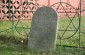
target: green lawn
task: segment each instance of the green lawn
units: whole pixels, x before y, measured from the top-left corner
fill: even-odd
[[[0,55],[38,55],[40,54],[33,51],[28,50],[27,47],[27,37],[30,30],[31,22],[31,20],[24,20],[20,21],[13,21],[15,22],[7,21],[0,21]],[[57,38],[57,42],[56,49],[54,52],[50,52],[46,54],[49,55],[85,55],[85,48],[78,48],[80,42],[80,45],[81,47],[85,47],[85,36],[84,38],[85,34],[84,35],[85,31],[85,23],[84,25],[85,21],[85,17],[82,17],[81,20],[81,28],[80,26],[81,31],[80,35],[80,39],[79,38],[79,33],[78,26],[79,28],[79,24],[78,20],[79,21],[78,17],[77,17],[73,19],[71,23],[70,24],[70,20],[67,18],[61,18],[59,19],[58,28],[59,29],[58,34],[59,34]],[[25,43],[21,43],[22,39],[24,42]],[[73,34],[73,37],[70,38],[70,36],[72,36]],[[70,26],[67,28],[67,27],[69,24]],[[65,30],[69,30],[67,31],[65,33]],[[75,31],[70,31],[73,30]],[[69,39],[66,39],[67,38]],[[78,41],[81,40],[79,41],[81,42]]]

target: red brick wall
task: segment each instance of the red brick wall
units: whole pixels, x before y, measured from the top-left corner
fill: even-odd
[[[82,16],[85,16],[85,0],[82,0]]]
[[[7,20],[12,18],[14,12],[14,18],[15,20],[20,19],[31,19],[32,17],[33,12],[37,10],[36,9],[39,7],[46,6],[50,5],[49,6],[53,5],[52,7],[53,8],[58,12],[60,17],[65,17],[69,16],[70,17],[74,16],[76,11],[79,13],[79,10],[77,10],[79,7],[79,0],[62,0],[62,2],[66,2],[64,3],[62,3],[62,5],[59,6],[60,3],[57,2],[60,2],[60,0],[13,0],[13,2],[11,0],[10,4],[10,8],[11,8],[10,12],[9,11],[8,7],[9,9],[8,4],[8,0],[0,0],[0,5],[1,3],[2,7],[0,7],[0,19],[6,19]],[[85,0],[82,1],[84,1],[83,3],[84,5],[83,6],[83,10],[85,7]],[[25,2],[27,2],[25,1],[29,2],[29,7],[27,6]],[[83,15],[85,15],[84,11],[82,14]],[[67,12],[67,14],[65,13],[63,12]],[[57,4],[54,3],[58,3],[59,4]],[[9,12],[10,13],[10,17],[9,14]],[[52,4],[56,4],[55,5],[54,5]],[[12,5],[13,4],[13,7]],[[68,5],[69,4],[71,5]],[[63,7],[62,6],[63,4]],[[75,13],[72,13],[73,12]]]

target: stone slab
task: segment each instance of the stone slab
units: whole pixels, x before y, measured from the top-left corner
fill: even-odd
[[[28,43],[28,48],[29,48],[36,51],[41,52],[45,52],[49,51],[54,50],[55,46],[56,38],[57,26],[57,22],[58,18],[57,14],[55,10],[49,7],[45,7],[47,6],[43,7],[42,7],[36,10],[36,11],[33,15],[31,26],[30,33],[30,35]]]

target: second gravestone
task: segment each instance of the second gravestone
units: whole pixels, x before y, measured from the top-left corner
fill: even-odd
[[[56,41],[56,37],[57,25],[57,21],[58,17],[56,11],[55,12],[52,8],[48,7],[42,7],[38,9],[37,9],[35,13],[33,15],[31,27],[29,40],[28,43],[28,48],[39,52],[45,52],[49,51],[54,50],[54,49],[56,45],[55,46]]]

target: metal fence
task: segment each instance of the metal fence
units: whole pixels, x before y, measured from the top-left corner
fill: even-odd
[[[62,2],[62,0],[59,0],[61,1],[52,5],[49,6],[53,8],[59,13],[57,14],[65,14],[65,17],[59,17],[59,24],[58,28],[59,28],[57,35],[58,35],[57,45],[62,46],[72,46],[81,47],[85,47],[84,43],[82,39],[83,38],[85,38],[84,35],[85,37],[85,32],[84,25],[82,28],[82,24],[84,24],[84,21],[83,20],[85,17],[82,17],[82,14],[85,10],[82,10],[82,1],[80,0],[79,5],[79,9],[76,9],[75,7],[68,3]],[[20,0],[21,1],[20,5],[19,3],[18,1],[14,2],[12,1],[14,0],[6,0],[8,1],[2,0],[3,3],[5,3],[5,5],[1,5],[0,10],[1,8],[0,13],[2,15],[0,19],[0,26],[1,24],[0,29],[0,33],[10,33],[10,32],[15,34],[18,33],[18,35],[26,36],[30,30],[30,28],[31,20],[29,20],[32,16],[32,15],[36,10],[36,9],[40,7],[39,4],[38,6],[36,2],[36,4],[28,2],[28,0],[27,0],[22,3],[22,1]],[[71,7],[72,11],[68,12],[65,8],[64,5],[67,5],[70,10]],[[14,4],[16,3],[19,4],[18,8],[17,5],[15,8]],[[63,11],[59,11],[60,7],[64,10]],[[7,9],[7,11],[4,10]],[[73,15],[70,15],[71,14]]]

